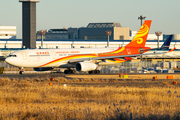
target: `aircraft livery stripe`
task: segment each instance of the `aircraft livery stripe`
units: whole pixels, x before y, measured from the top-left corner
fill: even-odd
[[[68,56],[60,58],[57,59],[52,61],[38,67],[43,67],[48,65],[60,62],[73,59],[82,58],[89,58],[87,57],[92,58],[97,56],[92,54],[92,55],[87,54],[89,55],[76,55]]]
[[[119,47],[119,48],[115,50],[110,52],[105,52],[108,53],[112,53],[112,54],[99,55],[97,54],[85,54],[81,55],[83,54],[79,55],[73,55],[60,58],[54,60],[40,66],[38,67],[43,67],[56,63],[65,61],[73,59],[84,58],[88,58],[99,57],[110,56],[114,56],[113,53],[115,54],[119,53],[125,50],[125,47]],[[119,63],[120,62],[125,61],[127,60],[117,59],[113,59],[115,60],[110,60],[110,61]],[[123,55],[122,53],[121,55]]]

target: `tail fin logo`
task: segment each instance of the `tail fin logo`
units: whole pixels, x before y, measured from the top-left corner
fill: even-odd
[[[150,28],[152,20],[145,20],[144,23],[139,30],[135,36],[131,41],[130,43],[125,46],[126,47],[144,47],[146,43],[147,38]]]
[[[145,23],[144,26],[143,24],[137,34],[132,41],[137,41],[137,44],[142,44],[143,42],[143,38],[142,37],[148,34],[149,30],[149,28]]]

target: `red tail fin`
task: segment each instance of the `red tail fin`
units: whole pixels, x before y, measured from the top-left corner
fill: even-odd
[[[140,29],[136,35],[129,44],[124,47],[144,47],[146,43],[147,38],[151,24],[152,20],[145,20],[144,24],[142,25]]]

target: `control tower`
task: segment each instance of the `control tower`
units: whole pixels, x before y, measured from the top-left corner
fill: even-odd
[[[19,0],[19,2],[22,2],[22,45],[26,47],[27,48],[36,48],[36,2],[39,2],[39,0]]]

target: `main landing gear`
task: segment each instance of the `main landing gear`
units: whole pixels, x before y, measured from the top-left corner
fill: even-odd
[[[76,72],[77,71],[70,69],[68,69],[64,71],[64,74],[75,74]],[[89,74],[100,74],[100,70],[91,70],[93,71],[88,71]]]
[[[65,69],[64,74],[75,74],[77,72],[75,70],[69,69],[67,70],[66,71]]]
[[[19,74],[23,74],[24,70],[23,72],[23,66],[22,68],[18,68],[20,69]]]
[[[87,72],[90,74],[100,74],[100,70],[94,70],[92,71]]]

